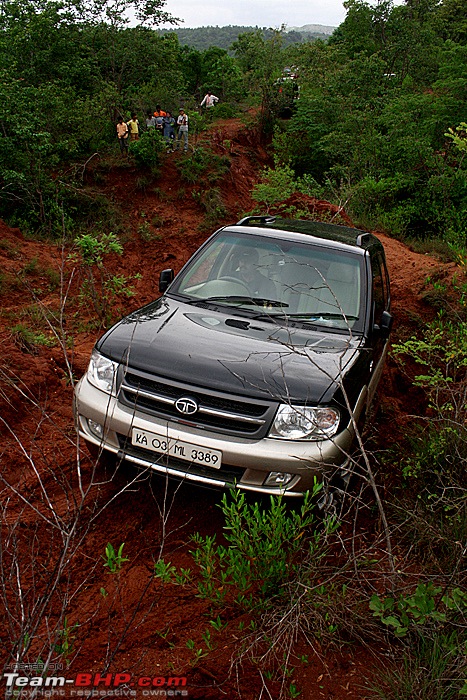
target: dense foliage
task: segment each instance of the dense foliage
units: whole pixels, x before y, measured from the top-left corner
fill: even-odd
[[[273,137],[277,164],[291,167],[297,177],[311,181],[318,195],[345,206],[357,223],[412,237],[441,237],[458,250],[464,243],[467,221],[467,181],[461,129],[467,110],[467,32],[463,0],[408,0],[395,7],[391,0],[368,1],[346,0],[347,17],[328,40],[289,45],[285,32],[256,30],[240,33],[229,49],[214,46],[201,50],[181,44],[175,30],[163,33],[153,27],[170,19],[163,10],[164,0],[136,1],[132,4],[140,23],[131,28],[111,0],[103,3],[69,1],[11,2],[3,3],[0,62],[0,216],[25,228],[55,233],[58,226],[72,228],[96,206],[101,206],[79,179],[83,164],[97,152],[101,157],[115,149],[115,120],[136,110],[140,120],[159,103],[172,110],[194,108],[209,87],[225,107],[243,102],[260,105],[261,126],[265,139]],[[283,77],[287,69],[298,75],[299,100]]]
[[[464,119],[467,105],[467,55],[465,15],[462,3],[457,0],[408,0],[401,6],[393,7],[391,2],[378,2],[375,7],[359,0],[348,0],[346,18],[327,44],[317,43],[294,48],[294,62],[300,66],[301,93],[296,113],[276,139],[281,158],[292,165],[297,172],[310,174],[322,185],[330,198],[339,199],[360,223],[411,236],[443,236],[458,244],[465,238],[467,193],[466,169],[458,150],[445,133]]]

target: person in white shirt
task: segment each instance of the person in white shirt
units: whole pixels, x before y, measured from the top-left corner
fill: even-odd
[[[209,90],[203,99],[200,105],[200,107],[204,107],[207,109],[209,109],[215,106],[215,105],[219,100],[219,98],[214,95],[213,95]]]
[[[182,135],[184,140],[184,151],[186,152],[188,149],[188,116],[183,109],[179,109],[179,115],[177,119],[178,133],[177,135],[176,150],[178,150]]]

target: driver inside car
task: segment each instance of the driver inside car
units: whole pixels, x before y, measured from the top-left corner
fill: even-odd
[[[258,266],[259,258],[257,249],[253,248],[250,250],[244,251],[240,254],[236,271],[236,275],[245,285],[253,298],[259,298],[269,300],[276,300],[277,294],[274,282],[259,271]]]

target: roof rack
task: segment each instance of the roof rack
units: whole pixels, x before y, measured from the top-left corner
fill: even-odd
[[[239,221],[234,225],[248,225],[254,221],[264,225],[270,223],[274,223],[276,219],[276,216],[260,215],[254,215],[250,216],[246,216]]]

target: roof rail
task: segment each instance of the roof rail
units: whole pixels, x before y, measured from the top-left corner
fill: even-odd
[[[366,243],[370,240],[371,236],[371,234],[367,232],[364,232],[357,236],[356,243],[356,245],[360,247],[364,247],[365,243]]]
[[[261,215],[252,215],[250,216],[246,216],[239,221],[234,225],[249,225],[253,220],[261,224],[275,223],[276,218],[275,216]]]

